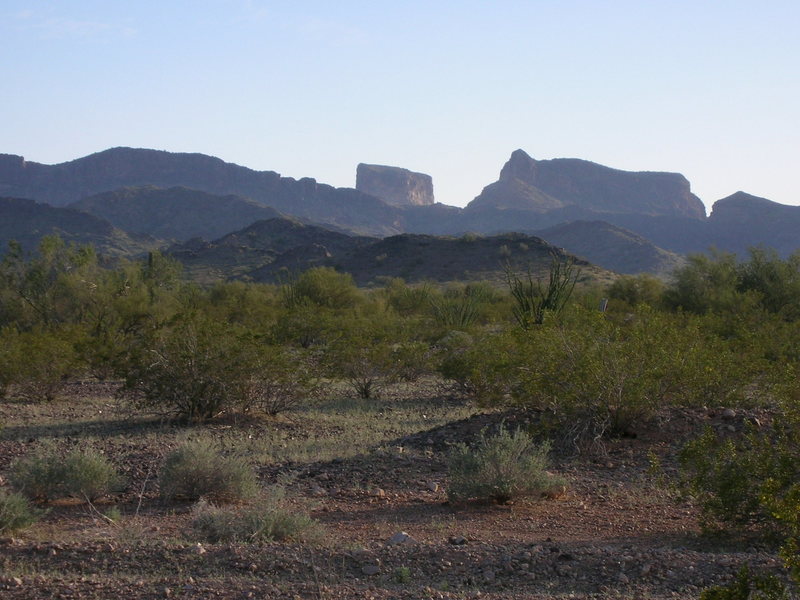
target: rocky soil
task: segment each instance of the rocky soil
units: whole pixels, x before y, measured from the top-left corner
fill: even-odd
[[[729,581],[741,565],[781,576],[781,563],[773,547],[759,540],[713,538],[701,534],[696,507],[657,483],[650,470],[651,456],[657,456],[667,477],[672,472],[676,450],[684,440],[708,424],[735,436],[746,420],[765,417],[722,409],[665,413],[634,437],[612,441],[590,454],[555,453],[552,470],[567,478],[568,488],[556,498],[527,500],[505,505],[470,504],[452,505],[447,502],[447,451],[453,443],[472,440],[482,428],[500,423],[523,426],[536,415],[475,410],[473,416],[427,428],[397,425],[397,435],[332,458],[300,460],[295,453],[282,460],[252,459],[264,484],[284,482],[294,503],[313,507],[313,516],[324,525],[324,538],[317,544],[268,543],[211,544],[197,539],[189,526],[191,504],[159,501],[156,472],[165,453],[183,439],[209,434],[234,447],[238,439],[243,446],[279,431],[284,441],[345,435],[343,427],[305,415],[287,415],[277,420],[234,419],[201,427],[184,428],[122,413],[113,397],[113,384],[86,383],[72,385],[68,399],[51,404],[0,404],[0,484],[4,485],[10,464],[48,437],[64,445],[87,444],[104,451],[129,480],[125,492],[92,505],[70,501],[54,503],[41,523],[0,541],[0,596],[5,600],[44,598],[376,598],[696,598],[703,587]],[[434,386],[388,393],[381,402],[401,406],[411,393],[434,410],[463,410],[463,404]],[[114,506],[123,515],[113,523],[102,515]]]

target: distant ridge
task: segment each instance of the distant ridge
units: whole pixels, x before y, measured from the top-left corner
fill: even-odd
[[[43,237],[50,235],[58,235],[68,243],[91,244],[101,253],[112,257],[131,256],[156,248],[160,242],[149,236],[129,234],[113,226],[108,221],[75,209],[55,207],[28,199],[12,198],[0,198],[0,255],[4,254],[11,240],[17,241],[28,252],[35,250]]]
[[[285,213],[343,227],[353,231],[384,235],[399,232],[394,223],[398,220],[398,209],[374,197],[350,188],[334,188],[310,178],[297,180],[283,177],[272,171],[256,171],[206,155],[118,147],[56,165],[47,165],[26,161],[20,156],[0,155],[0,195],[31,198],[58,206],[66,205],[96,194],[133,186],[184,187],[218,195],[238,195]]]
[[[281,216],[278,211],[239,196],[231,195],[221,196],[183,187],[161,188],[152,186],[122,188],[114,191],[97,194],[70,204],[70,207],[104,218],[115,226],[128,231],[148,234],[162,239],[182,241],[196,237],[212,240],[244,227],[256,221]]]

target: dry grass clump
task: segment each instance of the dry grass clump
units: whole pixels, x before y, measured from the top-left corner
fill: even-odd
[[[285,541],[316,541],[320,536],[323,527],[305,511],[298,511],[290,507],[286,499],[284,487],[273,487],[253,504],[245,508],[234,510],[221,508],[202,500],[194,508],[192,526],[195,532],[205,540],[212,543],[223,542]]]

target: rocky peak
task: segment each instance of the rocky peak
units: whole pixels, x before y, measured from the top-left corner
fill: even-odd
[[[739,191],[731,195],[717,201],[713,205],[711,214],[709,218],[714,224],[725,223],[737,223],[742,225],[762,221],[766,219],[775,218],[779,215],[783,218],[797,219],[800,214],[800,207],[788,206],[760,197],[752,195],[742,191]]]
[[[397,167],[361,163],[357,167],[357,173],[356,190],[374,196],[389,204],[397,206],[422,206],[434,204],[434,199],[432,179],[429,175]]]
[[[500,180],[517,179],[528,182],[532,182],[536,176],[536,161],[529,156],[525,151],[518,149],[513,152],[502,169],[500,175]]]
[[[574,207],[599,214],[639,214],[657,216],[678,216],[705,220],[705,208],[701,201],[691,192],[688,180],[682,174],[662,172],[633,172],[614,169],[585,160],[568,159],[535,160],[522,150],[515,150],[502,170],[499,181],[488,186],[467,208],[487,207],[524,209],[543,212],[566,207]]]

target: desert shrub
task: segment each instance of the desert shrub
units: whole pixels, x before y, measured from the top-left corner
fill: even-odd
[[[702,591],[700,595],[700,600],[789,600],[791,597],[785,585],[776,576],[764,576],[752,575],[746,565],[740,569],[733,582],[727,585],[710,587]]]
[[[783,398],[781,410],[770,427],[752,427],[743,435],[726,437],[708,429],[702,436],[686,445],[681,454],[681,483],[685,491],[700,503],[703,526],[710,528],[724,528],[736,531],[755,530],[782,541],[781,553],[795,581],[800,582],[800,455],[800,405],[795,392]]]
[[[513,434],[502,426],[496,435],[487,438],[485,431],[481,433],[474,448],[462,443],[453,448],[449,461],[449,474],[448,497],[452,502],[472,499],[485,500],[503,503],[518,497],[540,495],[563,485],[562,479],[547,472],[548,461],[547,456],[551,446],[547,443],[536,444],[528,434],[518,429]]]
[[[201,500],[193,509],[192,527],[199,536],[212,543],[225,542],[285,541],[315,541],[321,533],[321,525],[305,511],[293,509],[286,500],[284,489],[279,487],[273,487],[252,505],[236,510],[220,508]]]
[[[685,490],[699,501],[705,525],[712,527],[756,527],[768,532],[800,534],[800,517],[795,509],[800,503],[800,410],[795,402],[789,402],[769,428],[752,428],[741,437],[724,436],[710,429],[684,447],[680,455],[683,477],[682,482]]]
[[[307,304],[299,304],[286,309],[282,312],[270,330],[272,340],[278,344],[290,344],[306,349],[324,344],[331,336],[331,331],[335,329],[336,316],[334,311]]]
[[[451,331],[437,342],[438,371],[445,379],[454,382],[459,391],[484,404],[491,404],[500,402],[506,398],[518,377],[516,361],[516,349],[520,346],[515,332],[506,331],[485,335],[471,335],[461,331]]]
[[[774,249],[758,248],[750,248],[749,259],[740,264],[737,271],[738,279],[738,289],[743,292],[755,292],[759,298],[759,303],[766,311],[776,314],[788,320],[797,320],[800,316],[797,299],[800,295],[800,253],[796,252],[786,260],[782,260]]]
[[[484,403],[513,402],[541,412],[543,426],[561,443],[581,448],[600,442],[602,438],[630,433],[665,404],[702,405],[710,401],[733,404],[739,400],[755,375],[724,341],[708,335],[691,319],[642,307],[622,324],[597,311],[583,310],[576,306],[569,315],[527,330],[518,328],[484,336],[468,347],[446,354],[440,365],[441,374],[457,381],[479,401]]]
[[[296,407],[300,402],[317,394],[319,380],[314,371],[314,361],[307,353],[278,346],[263,346],[259,352],[260,358],[249,377],[238,382],[241,392],[240,406],[244,412],[256,411],[269,415],[274,415]]]
[[[167,456],[159,474],[159,482],[161,497],[166,500],[197,500],[203,498],[215,503],[238,502],[251,498],[256,494],[258,487],[255,474],[251,466],[243,458],[232,456],[224,456],[208,441],[194,441],[183,444]]]
[[[348,273],[341,273],[330,267],[317,267],[308,270],[285,284],[282,289],[282,295],[284,304],[288,309],[307,304],[333,309],[340,309],[353,307],[362,299],[353,279]]]
[[[395,365],[395,376],[398,380],[414,382],[423,376],[434,372],[432,361],[432,351],[429,345],[423,342],[413,341],[408,340],[391,345],[391,350]]]
[[[37,329],[19,333],[15,328],[7,327],[0,331],[0,396],[8,395],[32,401],[44,400],[49,401],[55,399],[64,385],[66,376],[78,366],[78,360],[72,344],[67,338],[69,333],[65,330],[55,332]]]
[[[288,349],[269,346],[253,336],[250,332],[238,330],[222,323],[213,322],[204,317],[190,315],[177,322],[174,326],[152,337],[145,338],[130,357],[123,392],[135,408],[153,411],[190,421],[204,421],[227,411],[263,410],[273,414],[290,407],[313,391],[314,382],[306,362]]]
[[[92,449],[75,449],[66,453],[51,445],[44,445],[32,455],[18,460],[12,465],[10,479],[12,486],[26,496],[32,499],[45,501],[67,497],[73,497],[93,501],[122,487],[122,479],[113,465],[104,455]]]
[[[0,534],[8,534],[27,527],[37,521],[41,514],[41,512],[30,505],[27,498],[21,494],[17,493],[10,493],[4,490],[0,490]]]
[[[642,304],[647,304],[651,306],[656,306],[660,304],[662,295],[665,289],[665,284],[659,279],[647,273],[634,276],[630,275],[621,276],[608,287],[607,292],[609,298],[619,301],[627,308],[632,308]]]
[[[431,285],[426,283],[414,286],[408,285],[401,279],[394,279],[386,286],[385,291],[387,297],[388,305],[398,314],[404,317],[424,314],[429,310],[432,297],[434,296],[434,291]]]
[[[470,392],[469,382],[471,371],[471,362],[467,354],[475,343],[473,336],[465,332],[455,330],[449,332],[437,341],[435,345],[437,361],[437,372],[446,379],[454,382],[462,392]]]
[[[397,324],[381,315],[374,315],[340,320],[338,330],[332,333],[333,337],[325,349],[324,359],[329,375],[334,378],[344,380],[358,396],[364,399],[374,397],[387,384],[397,380],[403,370],[403,365],[400,361],[403,357],[402,349],[407,342]],[[411,365],[419,356],[420,346],[410,344],[404,349],[409,352],[405,357]]]
[[[703,314],[710,311],[726,311],[735,310],[744,300],[738,289],[737,262],[734,254],[714,251],[710,256],[702,254],[689,255],[687,264],[673,272],[673,280],[662,296],[667,307],[699,314]]]

